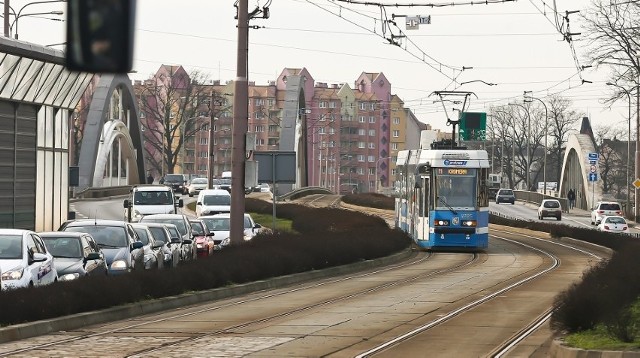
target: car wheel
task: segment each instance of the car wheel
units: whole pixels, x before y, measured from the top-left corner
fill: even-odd
[[[557,221],[561,221],[561,216],[557,216]]]
[[[189,193],[189,195],[188,193],[189,197],[193,197],[193,193]]]

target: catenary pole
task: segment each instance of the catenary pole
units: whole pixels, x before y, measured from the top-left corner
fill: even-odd
[[[246,135],[248,128],[248,32],[248,0],[238,0],[238,18],[237,69],[236,78],[234,84],[234,96],[232,138],[232,169],[230,239],[232,246],[243,242],[245,204],[244,199],[245,159],[246,143]]]

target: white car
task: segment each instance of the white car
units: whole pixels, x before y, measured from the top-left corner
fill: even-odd
[[[262,183],[257,186],[257,187],[259,190],[259,192],[265,193],[271,192],[271,189],[269,184],[265,183]]]
[[[208,189],[200,191],[196,203],[196,216],[199,217],[207,215],[212,215],[220,213],[230,213],[231,209],[231,196],[229,192],[223,189]]]
[[[29,230],[13,229],[0,229],[0,255],[1,285],[2,290],[38,286],[52,283],[58,280],[58,276],[54,264],[54,258],[48,251],[42,239],[34,232]]]
[[[591,225],[599,225],[602,219],[606,216],[622,216],[622,209],[621,204],[617,202],[607,201],[601,201],[596,203],[591,213]]]
[[[188,193],[189,197],[193,197],[194,195],[198,195],[201,190],[204,190],[208,188],[208,179],[206,178],[195,178],[193,179],[192,179],[188,186]]]
[[[606,232],[625,233],[629,233],[629,227],[624,217],[620,216],[605,216],[601,221],[599,225],[597,226],[598,230]]]
[[[230,232],[230,213],[222,213],[208,216],[202,216],[198,218],[206,224],[209,230],[215,234],[213,238],[216,245],[215,249],[220,249],[230,244],[229,238]],[[244,234],[243,236],[245,241],[249,241],[254,237],[262,230],[265,230],[262,226],[254,221],[250,214],[246,213],[244,215]]]
[[[561,205],[559,201],[555,199],[544,199],[541,203],[538,209],[538,220],[542,220],[546,217],[555,217],[560,222],[562,215],[562,210]]]

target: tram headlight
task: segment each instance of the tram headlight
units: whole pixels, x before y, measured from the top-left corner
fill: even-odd
[[[473,220],[463,220],[462,222],[462,226],[471,227],[476,227],[477,225],[477,221]]]
[[[434,222],[434,226],[448,226],[450,225],[450,221],[449,220],[435,219]]]

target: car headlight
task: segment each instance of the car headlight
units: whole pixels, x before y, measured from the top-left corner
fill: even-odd
[[[201,243],[198,243],[197,246],[198,249],[200,249],[204,247],[205,246]]]
[[[474,220],[463,220],[462,222],[462,226],[473,227],[475,227],[477,224],[478,223]]]
[[[76,279],[80,277],[80,274],[78,273],[71,273],[60,276],[59,279],[61,281],[70,281]]]
[[[122,260],[117,260],[111,263],[111,269],[116,270],[122,270],[127,269],[127,265],[126,261]]]
[[[438,219],[434,220],[434,226],[449,226],[449,221],[447,220]]]
[[[17,280],[21,279],[23,275],[24,269],[23,267],[17,267],[2,273],[1,279],[4,280]]]

